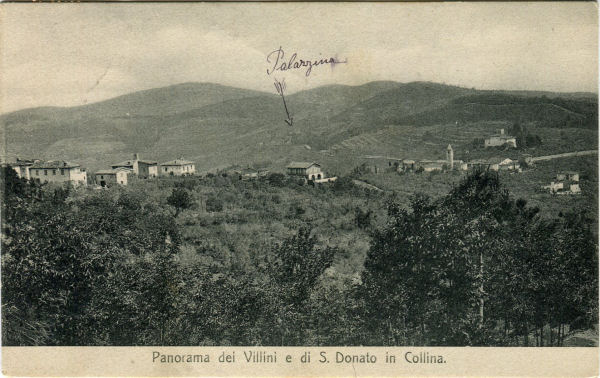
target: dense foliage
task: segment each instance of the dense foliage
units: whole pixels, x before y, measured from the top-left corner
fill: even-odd
[[[476,172],[467,176],[446,195],[436,199],[423,195],[414,196],[406,209],[390,196],[385,221],[367,203],[382,205],[381,196],[356,188],[351,178],[341,178],[332,187],[311,186],[273,174],[262,181],[242,182],[220,174],[207,178],[167,178],[147,182],[166,197],[161,201],[140,186],[97,191],[56,187],[20,180],[11,169],[3,169],[2,246],[2,341],[6,345],[561,345],[568,331],[597,323],[597,247],[586,213],[567,212],[557,219],[543,218],[523,200],[513,200],[494,172]],[[369,235],[370,244],[361,271],[352,277],[335,274],[349,258],[350,243],[340,246],[332,229]],[[347,209],[342,217],[335,206],[327,210],[346,221],[327,220],[314,214],[325,201]],[[295,197],[288,201],[291,192],[309,196],[314,204]],[[245,231],[250,237],[238,242],[233,235]],[[272,223],[248,223],[258,215]],[[206,228],[222,245],[207,237]],[[237,224],[236,232],[223,232]],[[356,197],[364,203],[349,202]]]

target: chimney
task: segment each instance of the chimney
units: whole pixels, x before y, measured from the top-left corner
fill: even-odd
[[[504,135],[504,129],[500,129],[500,134],[503,135]]]
[[[134,153],[133,156],[133,160],[138,160],[138,153]]]

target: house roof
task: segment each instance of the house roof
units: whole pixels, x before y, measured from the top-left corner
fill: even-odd
[[[108,175],[114,175],[118,173],[119,172],[123,171],[127,172],[131,172],[131,170],[129,169],[122,168],[118,168],[116,169],[104,170],[100,170],[94,173],[97,175],[99,174]]]
[[[441,166],[446,163],[448,163],[444,160],[435,161],[431,160],[422,160],[418,163],[422,165],[433,166]]]
[[[72,163],[65,161],[39,161],[34,163],[31,167],[32,168],[56,169],[59,168],[76,168],[81,166],[78,164]]]
[[[100,170],[94,173],[97,175],[101,174],[104,175],[117,175],[115,174],[119,171],[115,170]]]
[[[307,169],[314,165],[319,167],[321,166],[317,163],[313,162],[292,162],[286,167],[289,168],[294,168]]]
[[[17,158],[16,162],[10,164],[14,166],[29,166],[34,164],[37,162],[39,162],[39,160],[33,160],[21,159]]]
[[[171,161],[170,161],[160,164],[162,166],[180,166],[185,165],[194,164],[194,162],[181,159],[176,159]]]
[[[118,163],[112,164],[111,167],[133,167],[134,160],[126,160],[128,161],[123,161]],[[157,164],[157,162],[156,161],[142,160],[138,160],[137,159],[138,163],[151,164]]]
[[[506,140],[511,139],[516,139],[516,137],[504,134],[496,134],[488,137],[488,139],[491,138],[497,138]]]

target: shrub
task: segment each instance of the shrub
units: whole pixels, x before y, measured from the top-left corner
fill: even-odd
[[[214,197],[210,197],[206,199],[206,210],[210,212],[221,212],[223,209],[223,202],[219,199]]]
[[[285,175],[280,173],[272,173],[268,175],[267,180],[270,185],[278,187],[283,187],[285,184]]]

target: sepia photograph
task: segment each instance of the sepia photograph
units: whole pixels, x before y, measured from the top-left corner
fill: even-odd
[[[284,357],[276,347],[598,347],[598,10],[595,2],[497,2],[489,3],[181,3],[5,4],[0,5],[1,323],[2,347],[170,347],[242,347],[234,357],[245,363],[282,363]],[[323,357],[313,352],[313,361],[360,364],[381,362],[383,355],[337,351]],[[149,363],[217,361],[218,354],[171,355],[158,348],[147,356]],[[410,364],[445,364],[447,356],[420,349],[399,356]]]

